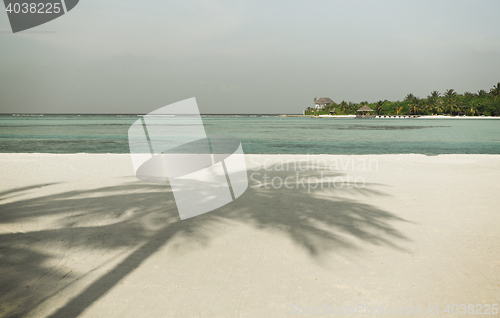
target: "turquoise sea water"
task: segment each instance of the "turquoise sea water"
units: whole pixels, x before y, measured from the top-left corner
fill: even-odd
[[[486,119],[359,119],[352,118],[338,119],[286,118],[274,116],[242,116],[204,115],[202,117],[207,134],[236,136],[242,141],[244,153],[275,154],[382,154],[415,153],[431,155],[446,154],[500,154],[500,120]],[[140,117],[133,115],[62,115],[22,116],[0,115],[0,153],[129,153],[127,133],[129,126]]]

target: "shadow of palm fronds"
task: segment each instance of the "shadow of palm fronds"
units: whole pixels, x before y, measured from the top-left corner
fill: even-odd
[[[388,212],[351,198],[358,196],[386,196],[383,192],[377,190],[378,184],[367,184],[362,188],[335,188],[321,181],[312,187],[306,182],[294,188],[268,186],[263,182],[259,188],[251,183],[246,192],[234,202],[204,215],[180,221],[172,192],[167,184],[152,184],[133,181],[114,186],[88,190],[76,190],[12,201],[1,205],[0,223],[4,226],[26,222],[39,222],[46,226],[21,233],[0,233],[0,282],[2,289],[0,296],[0,315],[11,316],[23,316],[39,304],[74,282],[78,277],[76,273],[65,273],[65,283],[61,283],[62,273],[55,270],[50,263],[61,254],[46,252],[52,249],[65,251],[74,250],[98,251],[103,250],[132,250],[120,263],[92,283],[88,287],[55,313],[51,317],[76,317],[86,308],[115,286],[118,282],[164,245],[177,238],[187,247],[193,242],[207,244],[220,233],[221,227],[237,223],[243,223],[256,228],[282,234],[314,258],[339,249],[360,249],[359,242],[401,249],[396,242],[408,239],[391,223],[404,220]],[[1,193],[0,200],[7,196],[19,195],[33,187],[25,187]],[[270,171],[268,176],[285,178],[293,172]],[[314,171],[301,171],[301,177],[315,176]],[[339,173],[330,172],[328,177],[343,176]]]

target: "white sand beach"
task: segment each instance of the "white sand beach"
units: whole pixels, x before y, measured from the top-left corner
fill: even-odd
[[[500,117],[490,116],[453,116],[435,115],[424,115],[416,118],[425,119],[498,119],[496,120],[500,119]]]
[[[324,118],[356,118],[356,115],[317,115],[317,117]]]
[[[0,154],[0,287],[0,317],[282,317],[331,315],[343,310],[343,316],[355,316],[377,310],[406,311],[405,317],[428,316],[429,309],[439,316],[453,316],[451,306],[472,305],[481,312],[500,302],[500,155],[380,155],[366,156],[246,155],[250,187],[236,201],[204,215],[180,221],[169,185],[140,182],[135,178],[129,155],[71,154]]]
[[[419,115],[414,117],[410,117],[413,119],[496,119],[500,119],[500,117],[488,116],[455,116],[433,115]],[[315,116],[311,115],[306,116],[308,117],[323,118],[356,118],[356,115],[319,115]],[[409,115],[403,115],[399,116],[395,115],[383,115],[379,116],[377,117],[372,117],[375,119],[380,119],[385,118],[387,119],[406,118],[410,119]],[[305,115],[301,117],[306,117]]]

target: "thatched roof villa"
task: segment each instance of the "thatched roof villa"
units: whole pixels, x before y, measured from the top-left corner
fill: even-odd
[[[334,103],[332,99],[323,97],[318,99],[315,102],[315,108],[318,109],[324,108],[326,106],[330,105]]]
[[[363,106],[356,111],[358,112],[357,116],[365,116],[365,112],[370,112],[375,111],[369,107],[365,105]],[[360,113],[362,114],[359,114]]]

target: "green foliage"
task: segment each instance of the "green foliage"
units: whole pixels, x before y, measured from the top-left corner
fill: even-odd
[[[403,101],[395,101],[381,100],[371,103],[364,101],[358,104],[356,103],[343,101],[339,103],[335,103],[319,110],[312,108],[308,108],[305,112],[306,115],[324,115],[329,114],[332,109],[335,108],[335,115],[341,115],[356,114],[357,109],[364,105],[366,105],[374,110],[374,114],[385,115],[408,115],[412,114],[421,115],[459,115],[478,116],[482,115],[489,116],[500,116],[500,81],[490,89],[489,93],[485,90],[480,90],[475,94],[470,92],[466,92],[459,94],[452,89],[447,89],[443,95],[437,91],[433,91],[425,98],[419,98],[412,94],[407,94]]]

